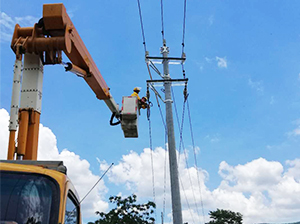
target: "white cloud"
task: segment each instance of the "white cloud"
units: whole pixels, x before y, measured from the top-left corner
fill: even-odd
[[[300,134],[300,127],[297,128],[293,130],[293,135],[295,136],[299,136]]]
[[[299,126],[292,131],[287,133],[288,136],[291,137],[295,137],[300,136],[300,119],[298,119],[292,123],[296,125]]]
[[[214,59],[214,57],[212,58],[206,57],[204,58],[207,63],[217,62],[217,66],[220,68],[227,68],[227,61],[226,57],[221,58],[221,57],[216,56]]]
[[[226,57],[222,58],[217,56],[216,57],[217,64],[219,68],[227,68],[227,62]]]
[[[181,154],[179,164],[179,170],[181,186],[181,197],[184,220],[193,223],[192,218],[197,223],[203,223],[201,203],[201,197],[204,205],[205,222],[209,221],[207,216],[208,210],[215,210],[216,208],[227,209],[244,214],[244,224],[270,222],[288,222],[299,221],[300,207],[300,197],[296,196],[300,194],[300,158],[286,161],[285,167],[277,161],[269,161],[263,158],[259,158],[244,164],[233,166],[224,161],[219,164],[219,173],[222,180],[217,188],[211,190],[206,186],[209,176],[207,172],[199,168],[198,174],[196,167],[186,168],[184,154]],[[107,174],[110,182],[120,186],[120,195],[124,195],[124,187],[138,195],[140,200],[148,199],[152,200],[152,179],[150,149],[145,149],[140,153],[131,151],[120,160]],[[91,173],[89,162],[69,150],[58,151],[55,136],[50,129],[41,125],[39,142],[40,146],[39,159],[54,159],[63,160],[68,168],[69,175],[82,198],[99,177]],[[166,207],[170,210],[170,189],[168,169],[168,157],[164,148],[158,147],[153,151],[156,201],[158,208],[162,208],[163,197],[166,197]],[[108,203],[101,201],[107,190],[103,182],[98,187],[87,199],[83,207],[84,216],[91,214],[96,210],[107,209]],[[8,114],[4,109],[0,109],[0,147],[6,149],[8,136]],[[106,170],[108,164],[103,160],[100,165],[100,170]],[[6,150],[0,150],[1,159],[6,157]],[[188,211],[187,200],[192,210]],[[169,214],[165,223],[170,222]],[[165,183],[165,170],[167,170]],[[166,190],[163,189],[166,182]]]
[[[300,171],[299,173],[300,167],[300,159],[296,159],[294,160],[288,160],[287,159],[286,164],[290,166],[290,167],[286,173],[286,176],[295,178],[296,181],[300,182]]]
[[[210,62],[214,61],[214,58],[211,58],[205,57],[205,61],[208,63],[212,63]]]
[[[259,94],[263,94],[264,93],[264,89],[263,85],[261,81],[256,81],[258,82],[253,81],[250,77],[248,80],[248,84],[252,89],[256,90]]]
[[[295,173],[299,173],[300,169],[299,159],[286,162],[290,166],[285,172],[280,162],[268,161],[262,158],[260,158],[243,165],[238,165],[233,167],[224,162],[220,164],[219,172],[224,179],[217,190],[223,190],[217,193],[227,196],[228,198],[228,192],[236,194],[229,200],[229,203],[223,208],[230,208],[238,210],[245,216],[245,223],[262,222],[291,222],[292,220],[297,221],[298,215],[300,211],[300,199],[294,196],[300,194],[300,183],[295,178]],[[247,193],[251,196],[246,197]]]
[[[11,41],[15,25],[18,24],[22,27],[33,27],[33,25],[39,21],[39,18],[31,16],[19,17],[12,17],[8,15],[4,12],[0,12],[0,23],[1,27],[0,34],[0,41],[3,42],[9,42]]]
[[[252,193],[252,192],[268,190],[270,186],[278,184],[281,179],[281,174],[283,171],[283,166],[278,162],[270,162],[262,158],[259,158],[248,163],[244,165],[238,165],[235,167],[228,165],[225,161],[221,162],[219,169],[219,174],[223,179],[222,188],[230,189],[234,188],[235,191]]]
[[[38,157],[39,160],[59,160],[64,161],[64,163],[67,167],[68,171],[68,175],[72,181],[81,199],[90,189],[97,181],[99,178],[99,176],[92,173],[90,169],[90,165],[88,161],[84,159],[80,158],[80,156],[66,149],[61,152],[58,151],[56,137],[52,131],[48,128],[40,124],[39,144]],[[103,179],[97,186],[83,202],[82,205],[82,211],[85,217],[95,217],[95,211],[106,211],[108,208],[108,203],[103,200],[104,195],[106,194],[108,190],[104,183]],[[1,146],[0,155],[0,159],[6,159],[7,154],[8,140],[8,126],[9,116],[8,112],[4,109],[0,109],[0,148]]]
[[[215,134],[215,135],[210,136],[212,135],[207,135],[206,134],[205,139],[207,139],[212,143],[216,143],[220,141],[220,139],[219,134]]]
[[[197,171],[194,167],[188,168],[185,165],[182,154],[179,166],[180,177],[184,190],[181,189],[181,199],[183,207],[185,220],[191,223],[194,218],[196,223],[203,222],[200,193],[200,190],[206,215],[209,210],[213,210],[217,208],[229,209],[243,214],[245,223],[264,222],[289,222],[297,219],[300,212],[300,200],[294,200],[294,197],[300,193],[300,185],[299,181],[300,175],[300,159],[286,162],[289,166],[286,172],[281,163],[274,161],[268,161],[262,158],[257,159],[243,165],[232,166],[224,161],[220,163],[219,172],[222,180],[218,188],[211,191],[207,188],[205,184],[208,180],[208,173],[204,170],[200,170],[199,174],[200,184],[200,189],[199,188],[197,177]],[[121,161],[108,174],[110,181],[119,185],[127,186],[128,188],[142,197],[152,198],[152,179],[150,153],[150,149],[145,149],[142,153],[138,154],[132,151],[128,155],[124,155]],[[159,208],[163,198],[165,149],[161,148],[156,148],[153,153],[155,163],[154,164],[156,199]],[[167,177],[167,198],[170,197],[169,174]],[[188,201],[192,211],[188,211],[186,201]],[[198,212],[194,201],[194,194],[197,202]],[[102,170],[108,165],[102,163]],[[166,205],[170,208],[170,198]]]

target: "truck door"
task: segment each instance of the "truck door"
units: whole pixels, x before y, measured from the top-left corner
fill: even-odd
[[[80,209],[79,202],[76,197],[74,193],[70,190],[69,191],[67,195],[65,209],[65,224],[80,224]]]

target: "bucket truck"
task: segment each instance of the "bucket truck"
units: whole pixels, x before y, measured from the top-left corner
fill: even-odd
[[[9,142],[7,160],[0,161],[1,185],[1,223],[37,223],[41,224],[56,223],[81,223],[80,201],[73,185],[67,176],[67,170],[62,161],[37,161],[39,127],[41,110],[43,75],[43,67],[46,65],[63,64],[66,70],[74,73],[83,78],[95,94],[97,98],[104,101],[112,113],[111,125],[121,123],[125,137],[137,137],[137,99],[125,99],[121,110],[110,93],[110,90],[69,17],[63,4],[44,4],[43,9],[43,17],[32,27],[21,27],[17,24],[12,38],[11,47],[16,56],[14,71],[12,99],[9,126]],[[64,52],[70,62],[64,64],[61,57]],[[114,118],[119,119],[117,123],[113,123]]]

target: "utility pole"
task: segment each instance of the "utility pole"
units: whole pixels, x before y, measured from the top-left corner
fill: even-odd
[[[168,139],[169,161],[170,170],[171,192],[172,204],[173,220],[173,224],[183,224],[181,201],[180,194],[179,179],[178,168],[176,152],[176,148],[173,117],[172,105],[173,101],[172,100],[171,87],[172,83],[170,79],[171,79],[169,72],[169,61],[168,59],[169,49],[166,45],[166,41],[164,39],[163,46],[161,49],[161,53],[163,56],[163,68],[164,74],[163,74],[165,93],[166,120],[167,128]]]
[[[146,51],[146,57],[145,57],[149,69],[149,65],[162,79],[156,80],[147,80],[147,89],[151,88],[155,92],[156,96],[160,99],[165,103],[166,111],[166,126],[168,137],[169,164],[170,168],[171,197],[172,204],[173,224],[183,224],[182,213],[182,209],[180,196],[179,177],[177,160],[174,127],[172,105],[173,102],[172,97],[171,87],[173,82],[184,83],[186,89],[188,78],[178,79],[171,79],[169,72],[169,62],[179,61],[183,64],[185,60],[185,56],[183,53],[182,57],[169,57],[169,49],[166,44],[166,40],[163,40],[163,46],[161,47],[161,51],[162,57],[150,57]],[[164,88],[165,98],[161,97],[159,93],[155,88],[155,84],[163,82]],[[154,64],[157,60],[161,60],[163,67],[163,74],[161,74]]]

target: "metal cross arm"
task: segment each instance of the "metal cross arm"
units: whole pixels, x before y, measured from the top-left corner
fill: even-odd
[[[177,61],[184,61],[187,59],[184,57],[160,57],[150,56],[146,56],[146,59],[151,60],[162,60]]]
[[[184,78],[186,79],[174,79],[160,80],[162,79],[158,80],[148,80],[145,82],[150,83],[163,83],[167,81],[170,82],[188,82],[188,78]]]

